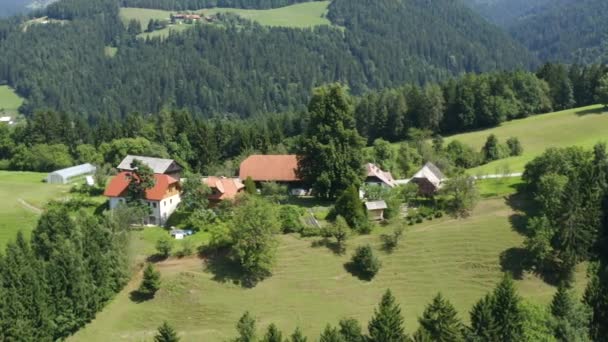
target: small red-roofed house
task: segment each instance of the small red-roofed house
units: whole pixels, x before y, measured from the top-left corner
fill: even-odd
[[[212,192],[210,196],[208,197],[210,202],[215,203],[225,200],[231,200],[235,198],[240,192],[244,191],[245,187],[241,180],[237,178],[216,177],[212,177],[203,178],[203,182],[210,188]]]

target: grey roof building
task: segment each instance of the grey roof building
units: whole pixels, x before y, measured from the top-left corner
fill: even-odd
[[[179,179],[179,173],[183,170],[182,166],[175,161],[171,159],[165,159],[149,157],[141,156],[127,155],[120,163],[117,168],[121,171],[132,171],[131,165],[134,159],[138,160],[149,166],[153,171],[155,173],[159,174],[178,175],[177,179]]]
[[[48,174],[46,179],[47,183],[54,184],[66,184],[71,180],[77,177],[85,175],[89,175],[95,173],[96,169],[94,165],[88,163],[63,169],[54,171]]]

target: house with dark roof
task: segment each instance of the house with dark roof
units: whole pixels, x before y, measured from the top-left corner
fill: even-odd
[[[440,169],[431,162],[428,162],[412,177],[411,182],[417,184],[419,189],[419,193],[426,196],[429,196],[434,194],[441,189],[445,180],[447,179]]]
[[[167,174],[154,173],[154,186],[150,189],[146,190],[145,197],[142,201],[150,208],[149,216],[145,218],[144,223],[150,225],[164,225],[169,217],[176,209],[181,200],[180,194],[181,192],[181,185],[179,180]],[[137,176],[130,171],[122,171],[111,179],[104,192],[104,196],[109,197],[109,205],[110,209],[114,209],[120,205],[126,203],[129,184],[133,181],[137,181]]]
[[[243,181],[250,177],[255,183],[270,182],[274,182],[286,184],[292,186],[298,186],[303,182],[297,174],[298,162],[296,155],[251,155],[240,164],[239,173],[239,178]]]
[[[215,203],[219,202],[223,200],[231,200],[235,198],[239,193],[243,192],[245,187],[241,180],[237,178],[217,177],[206,177],[208,178],[203,178],[203,182],[211,189],[212,193],[208,198],[210,202]]]
[[[131,165],[135,159],[140,161],[152,169],[155,174],[165,174],[179,180],[183,167],[178,163],[175,160],[150,157],[143,156],[127,155],[116,168],[120,171],[133,171]]]

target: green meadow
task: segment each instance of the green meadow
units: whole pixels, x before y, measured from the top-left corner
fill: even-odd
[[[330,1],[312,1],[279,8],[263,10],[254,10],[231,8],[217,8],[203,9],[191,12],[206,15],[215,15],[221,13],[232,13],[266,26],[278,26],[285,27],[306,28],[321,25],[331,25],[331,22],[325,17]],[[134,19],[139,21],[144,31],[150,20],[169,20],[171,14],[177,12],[173,11],[139,8],[121,8],[120,12],[123,22],[127,23]],[[178,32],[191,28],[191,24],[177,24],[171,25],[164,29],[148,33],[142,33],[138,37],[166,37],[171,31]]]
[[[532,273],[517,273],[518,257],[523,239],[513,225],[521,213],[514,209],[512,194],[520,181],[517,177],[509,181],[485,180],[478,182],[484,198],[470,218],[457,220],[447,217],[408,227],[399,247],[391,253],[382,250],[379,235],[393,227],[377,227],[372,235],[354,237],[348,241],[348,251],[343,255],[337,255],[319,242],[321,238],[302,238],[296,235],[281,235],[274,275],[253,288],[243,288],[235,282],[235,267],[224,258],[201,259],[197,257],[171,258],[156,265],[162,275],[161,289],[153,300],[137,303],[130,300],[130,293],[138,287],[142,274],[137,274],[123,291],[89,324],[69,340],[74,341],[135,341],[150,340],[164,319],[178,330],[183,341],[224,341],[235,336],[235,323],[246,309],[256,316],[259,331],[274,321],[284,333],[291,333],[297,325],[314,341],[328,322],[336,325],[341,318],[354,317],[366,325],[383,292],[389,287],[401,304],[409,333],[416,329],[418,317],[435,294],[440,291],[456,306],[463,320],[468,321],[468,313],[474,303],[495,286],[504,271],[513,271],[518,274],[516,283],[521,296],[534,303],[547,304],[556,290]],[[356,246],[367,243],[373,246],[384,266],[371,282],[359,280],[343,268]],[[136,240],[140,253],[153,253],[153,244],[160,231],[138,233]],[[582,265],[578,270],[576,283],[579,290],[585,285],[585,270]]]
[[[22,105],[23,101],[21,97],[17,95],[13,89],[8,86],[4,85],[5,86],[0,86],[0,117],[4,114],[12,115],[16,115],[18,112],[18,108]]]
[[[39,214],[39,209],[43,209],[47,202],[53,199],[57,199],[67,196],[69,189],[69,185],[52,185],[41,182],[47,175],[43,173],[25,172],[16,172],[0,171],[0,250],[3,249],[5,244],[9,241],[15,238],[17,231],[22,230],[28,236],[36,224]]]
[[[477,149],[481,149],[489,134],[495,134],[503,144],[510,137],[516,137],[521,141],[524,151],[522,156],[503,159],[469,170],[472,175],[499,173],[506,165],[511,172],[520,172],[524,170],[525,164],[549,148],[554,147],[580,146],[589,148],[598,142],[608,142],[608,112],[598,105],[533,116],[523,119],[506,122],[495,128],[451,136],[446,138],[446,144],[453,140],[458,140]]]

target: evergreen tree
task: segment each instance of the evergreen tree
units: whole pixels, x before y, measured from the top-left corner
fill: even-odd
[[[608,74],[606,74],[600,79],[599,84],[597,90],[597,101],[602,104],[606,107],[608,107]]]
[[[311,184],[317,196],[321,198],[332,199],[350,186],[360,186],[363,177],[362,162],[362,150],[364,142],[355,129],[355,124],[349,96],[341,85],[334,84],[315,89],[309,104],[310,122],[299,147],[298,173],[306,183]]]
[[[256,342],[256,331],[255,320],[247,310],[241,317],[238,322],[236,326],[237,331],[239,335],[234,341],[237,342]]]
[[[488,135],[488,137],[482,149],[483,156],[486,163],[497,160],[501,158],[500,148],[499,143],[497,138],[494,134]]]
[[[419,320],[421,327],[429,333],[433,341],[442,342],[450,342],[463,341],[463,336],[462,334],[463,326],[462,322],[458,319],[456,310],[450,302],[442,297],[440,292],[426,308],[422,316]]]
[[[576,300],[571,290],[562,285],[558,289],[554,296],[550,306],[551,312],[555,320],[553,329],[553,333],[557,340],[563,342],[571,342],[569,341],[583,342],[590,341],[589,332],[591,313],[591,309]]]
[[[412,338],[413,342],[435,342],[428,331],[422,327],[421,327],[413,334]]]
[[[517,295],[513,281],[509,275],[505,275],[494,291],[492,303],[492,310],[496,324],[497,330],[497,335],[500,341],[510,342],[521,341],[523,332],[522,323],[523,325],[523,319],[522,311],[520,307],[521,303],[521,298]]]
[[[303,334],[299,328],[300,327],[297,327],[290,337],[289,342],[307,342],[307,339]]]
[[[498,340],[498,328],[492,311],[493,309],[493,298],[489,295],[487,295],[476,303],[471,312],[470,315],[471,324],[470,333],[474,341],[493,341]]]
[[[320,337],[319,342],[345,342],[344,338],[342,336],[339,332],[337,328],[333,328],[329,325],[327,325],[325,329],[322,333]]]
[[[261,342],[283,342],[282,335],[282,334],[278,329],[275,324],[270,324],[264,337]]]
[[[160,289],[160,272],[156,271],[153,265],[149,263],[144,270],[142,283],[141,283],[139,288],[138,293],[146,297],[150,298],[154,297],[155,293]]]
[[[177,336],[177,332],[165,321],[158,329],[158,331],[154,338],[154,342],[179,342],[179,337]]]
[[[251,195],[255,195],[257,193],[256,188],[255,182],[253,180],[249,175],[245,180],[244,182],[245,188],[245,192]]]
[[[345,342],[362,342],[365,340],[363,335],[361,326],[357,320],[352,318],[350,319],[342,319],[339,323],[339,331]]]
[[[356,231],[363,234],[368,233],[371,229],[363,203],[359,197],[359,192],[354,185],[348,187],[338,198],[328,216],[329,220],[337,220],[338,216],[343,217],[351,228]]]
[[[173,242],[169,237],[165,235],[157,240],[155,248],[159,255],[165,258],[169,257],[170,253],[173,248]]]
[[[351,259],[351,266],[356,274],[363,279],[370,280],[377,274],[380,269],[382,265],[380,261],[373,253],[373,251],[370,245],[366,245],[364,246],[359,246],[356,250]]]
[[[401,314],[401,310],[390,290],[387,290],[383,296],[378,308],[374,311],[374,315],[368,324],[369,336],[368,340],[371,342],[401,342],[407,340],[408,337],[405,332],[403,318]]]

